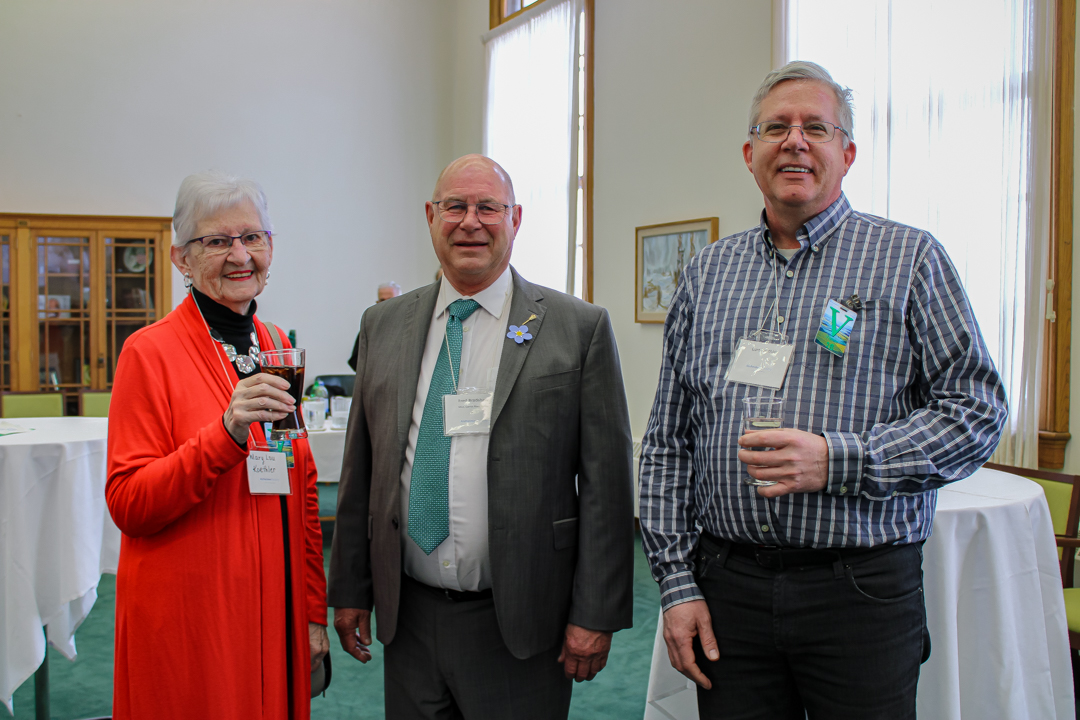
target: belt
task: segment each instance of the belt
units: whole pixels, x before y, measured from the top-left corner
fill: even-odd
[[[870,548],[861,547],[847,548],[796,548],[738,543],[720,539],[701,531],[701,541],[706,550],[716,554],[721,553],[726,549],[726,554],[753,560],[761,567],[775,571],[805,567],[829,565],[849,559],[860,558],[883,554],[904,547],[903,545],[882,545]]]
[[[443,597],[452,602],[469,602],[490,599],[494,596],[491,588],[478,591],[460,591],[444,588],[435,587],[422,583],[407,575],[403,575],[404,580],[418,588]]]

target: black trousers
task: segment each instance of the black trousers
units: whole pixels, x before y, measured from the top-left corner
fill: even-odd
[[[452,600],[439,590],[423,585],[403,575],[397,628],[394,639],[385,649],[385,688],[386,718],[393,720],[566,720],[569,711],[572,683],[563,675],[563,665],[555,661],[561,651],[561,644],[525,660],[515,659],[503,642],[492,599]]]
[[[701,719],[813,720],[914,720],[916,691],[920,665],[930,654],[922,586],[921,545],[885,546],[864,552],[826,551],[794,555],[794,560],[764,553],[755,558],[753,549],[703,537],[699,547],[697,582],[708,604],[720,652],[719,661],[708,661],[695,639],[696,662],[713,684],[712,690],[697,689]]]

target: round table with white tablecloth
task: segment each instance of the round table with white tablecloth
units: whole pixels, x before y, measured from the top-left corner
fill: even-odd
[[[940,491],[932,536],[925,544],[923,565],[927,618],[932,644],[932,656],[921,668],[917,700],[919,718],[942,720],[1013,718],[1074,718],[1073,693],[1067,628],[1057,553],[1049,511],[1042,490],[1035,482],[984,467],[967,479],[950,484]],[[671,667],[662,637],[662,615],[655,640],[645,714],[645,720],[698,720],[695,686]]]
[[[105,501],[107,418],[62,417],[58,418],[22,418],[4,421],[31,431],[0,436],[0,696],[11,711],[11,695],[44,662],[46,646],[42,626],[48,625],[48,641],[68,658],[75,659],[74,633],[97,599],[96,589],[102,572],[116,573],[121,537],[108,512]]]

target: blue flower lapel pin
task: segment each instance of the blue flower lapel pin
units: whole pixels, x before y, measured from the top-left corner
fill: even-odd
[[[528,340],[532,340],[533,336],[529,331],[527,323],[538,317],[532,313],[522,326],[509,325],[508,329],[507,338],[512,339],[519,345]]]

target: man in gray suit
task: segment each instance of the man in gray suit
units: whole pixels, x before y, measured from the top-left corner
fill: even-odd
[[[329,600],[343,648],[364,663],[369,657],[371,607],[384,649],[387,718],[566,718],[573,680],[590,680],[605,666],[612,633],[632,623],[633,528],[631,442],[628,413],[615,341],[606,311],[556,291],[527,283],[508,263],[522,214],[507,173],[491,159],[473,154],[454,161],[440,175],[426,213],[434,248],[445,272],[442,281],[369,308],[361,323],[356,382],[340,487],[329,577]]]

